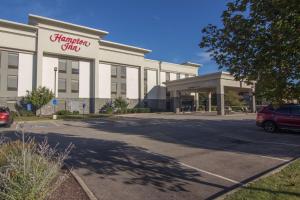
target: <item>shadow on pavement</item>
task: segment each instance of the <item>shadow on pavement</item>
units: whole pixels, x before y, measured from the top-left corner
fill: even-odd
[[[112,140],[100,139],[84,137],[84,133],[79,134],[70,134],[76,131],[88,131],[91,129],[105,132],[109,134],[137,135],[149,139],[167,143],[176,144],[189,147],[228,152],[247,153],[277,157],[296,157],[300,155],[300,148],[291,146],[264,144],[260,142],[274,142],[300,144],[300,134],[273,135],[265,133],[256,127],[253,120],[180,120],[124,118],[108,120],[101,119],[97,120],[70,122],[66,121],[62,123],[69,128],[68,134],[53,131],[46,134],[32,133],[27,134],[39,140],[43,140],[46,135],[50,144],[54,145],[60,143],[60,148],[66,147],[69,143],[73,143],[75,147],[67,161],[71,165],[76,169],[82,168],[90,170],[85,176],[94,175],[101,179],[110,179],[114,181],[123,181],[124,184],[150,186],[162,192],[191,192],[191,185],[196,184],[213,187],[219,190],[207,199],[212,199],[238,186],[236,185],[227,187],[214,181],[209,181],[205,179],[204,175],[197,171],[183,167],[177,159],[167,156],[154,154],[143,148],[130,145],[124,142]],[[257,174],[243,181],[245,183],[269,171],[278,167],[278,165],[273,168]],[[14,139],[15,135],[8,131],[2,134]],[[125,172],[127,176],[123,176]],[[84,129],[77,129],[81,127]]]
[[[282,158],[287,157],[296,157],[300,156],[300,132],[287,132],[276,134],[265,133],[261,128],[255,126],[255,120],[190,120],[156,119],[121,118],[114,120],[101,120],[85,121],[86,127],[101,131],[114,134],[134,135],[138,135],[152,140],[156,140],[161,142],[177,144],[189,147],[230,152],[245,153]],[[64,125],[71,127],[81,127],[81,125],[71,124],[65,123]]]
[[[171,191],[174,192],[190,192],[188,186],[193,183],[210,186],[222,190],[222,191],[230,189],[229,187],[219,184],[203,181],[201,173],[191,169],[184,168],[176,159],[166,156],[153,154],[142,148],[129,145],[123,142],[94,139],[84,138],[71,135],[66,135],[59,133],[50,133],[45,134],[29,133],[26,134],[29,139],[31,137],[38,141],[41,141],[47,138],[50,145],[54,146],[59,143],[58,149],[62,150],[71,143],[75,145],[75,146],[66,162],[75,169],[82,168],[87,169],[91,172],[88,174],[84,174],[85,176],[93,174],[101,179],[116,177],[120,177],[124,184],[134,184],[147,186],[150,185],[160,191],[165,192]],[[22,137],[8,131],[6,132],[2,132],[2,135],[13,140],[18,139]],[[129,174],[130,175],[122,178],[123,173]]]

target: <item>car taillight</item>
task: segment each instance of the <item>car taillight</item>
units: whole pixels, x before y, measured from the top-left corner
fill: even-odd
[[[0,119],[4,119],[8,118],[8,114],[4,113],[1,113],[0,115]]]

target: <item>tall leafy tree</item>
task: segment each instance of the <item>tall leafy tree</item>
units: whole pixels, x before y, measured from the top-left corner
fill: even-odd
[[[225,94],[225,104],[227,104],[229,106],[244,106],[245,104],[244,100],[243,99],[236,91],[230,90]]]
[[[227,8],[223,13],[221,17],[224,26],[220,27],[210,24],[202,30],[203,36],[200,46],[208,51],[219,66],[226,69],[233,74],[236,79],[250,82],[257,81],[257,90],[256,95],[264,98],[275,103],[282,103],[287,100],[300,99],[300,4],[299,0],[236,0],[227,4]]]

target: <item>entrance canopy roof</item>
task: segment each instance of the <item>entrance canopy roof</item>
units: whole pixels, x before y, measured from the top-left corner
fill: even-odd
[[[224,93],[224,88],[231,88],[238,91],[244,91],[246,92],[253,91],[254,85],[249,85],[244,82],[236,81],[232,75],[227,72],[218,72],[210,74],[194,77],[193,77],[177,80],[165,82],[166,85],[169,91],[178,91],[199,92],[209,92]]]

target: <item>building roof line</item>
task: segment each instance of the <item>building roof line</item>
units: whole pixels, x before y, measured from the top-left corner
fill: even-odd
[[[186,65],[195,67],[199,67],[204,66],[202,64],[191,62],[188,61],[181,64],[182,65]]]
[[[29,14],[29,19],[35,19],[50,22],[59,24],[71,27],[78,29],[84,30],[99,34],[100,35],[105,35],[109,34],[109,32],[93,28],[92,28],[85,26],[75,24],[58,20],[45,17],[37,15],[31,14]]]
[[[128,45],[123,44],[109,41],[105,40],[100,40],[100,43],[102,43],[118,47],[122,47],[134,50],[136,50],[140,51],[144,53],[149,53],[153,51],[151,50],[142,48],[134,46]]]
[[[26,24],[15,22],[7,20],[1,19],[0,18],[0,23],[3,23],[4,24],[16,26],[22,28],[20,27],[25,28],[35,30],[39,29],[38,28],[34,26]]]

